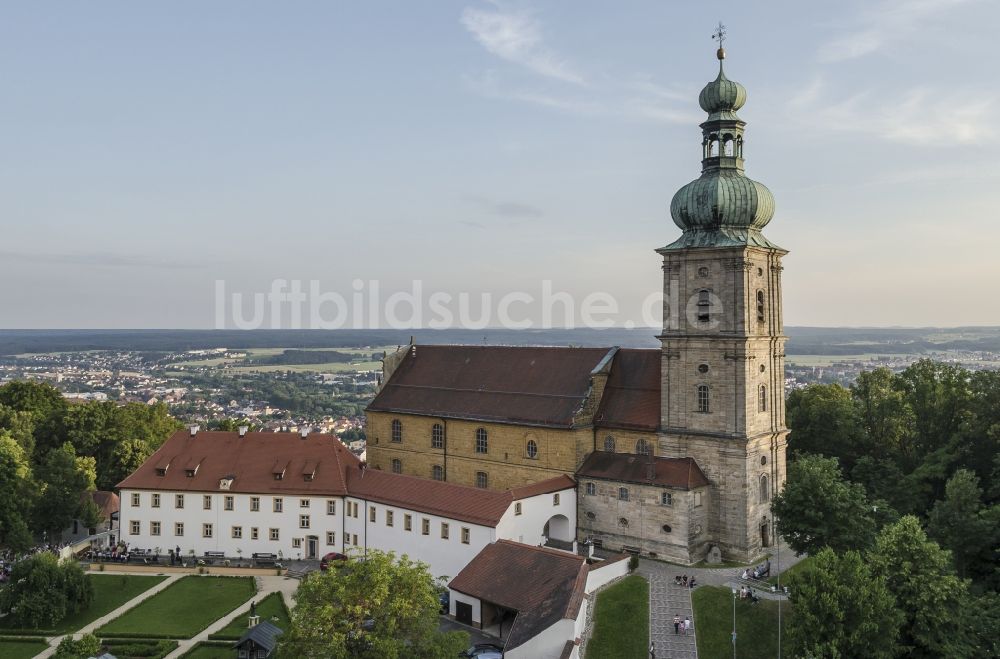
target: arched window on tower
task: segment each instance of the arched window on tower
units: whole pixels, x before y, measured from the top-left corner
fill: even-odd
[[[769,487],[768,478],[766,474],[765,475],[761,475],[760,479],[759,490],[760,502],[765,503],[769,501]]]
[[[723,146],[722,153],[726,156],[733,156],[735,143],[731,134],[726,134],[723,138]]]
[[[635,453],[638,455],[643,455],[647,456],[651,455],[651,447],[649,443],[645,439],[641,438],[637,440],[635,448]]]
[[[709,136],[708,147],[708,157],[714,157],[718,155],[718,140],[717,136],[713,134]]]
[[[709,389],[708,385],[697,385],[697,409],[699,413],[710,413],[710,402]]]
[[[742,136],[738,136],[736,140],[736,156],[742,159],[743,155],[743,140]]]
[[[767,412],[767,386],[763,384],[759,386],[758,395],[758,402],[759,412]]]
[[[608,435],[604,441],[604,451],[609,452],[615,452],[616,446],[614,436]]]
[[[765,320],[765,298],[763,290],[758,290],[756,294],[756,303],[757,321],[763,323]]]

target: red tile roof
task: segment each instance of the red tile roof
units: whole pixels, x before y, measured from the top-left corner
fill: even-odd
[[[589,478],[661,486],[684,489],[691,489],[707,485],[709,481],[693,458],[670,458],[658,457],[654,458],[631,454],[596,451],[591,453],[577,472],[577,478]],[[653,471],[649,470],[652,463]]]
[[[80,499],[90,499],[96,504],[100,512],[101,519],[106,520],[111,519],[113,513],[119,512],[120,508],[120,501],[117,493],[106,491],[90,491],[82,494]]]
[[[198,432],[193,438],[186,429],[176,433],[132,474],[117,486],[122,489],[210,492],[220,492],[220,480],[231,478],[230,492],[270,495],[311,495],[328,496],[347,495],[488,526],[495,526],[514,500],[574,488],[575,480],[563,475],[509,491],[497,491],[362,468],[359,460],[333,435],[310,434],[306,440],[294,433],[248,433],[242,438],[235,432]],[[187,477],[186,471],[198,465],[194,477]],[[165,467],[167,472],[161,477],[156,471]],[[283,474],[282,480],[274,480],[275,473]]]
[[[659,350],[639,349],[620,349],[616,354],[600,405],[594,419],[594,425],[599,427],[637,430],[656,431],[660,422],[661,388],[661,354]]]
[[[590,391],[591,374],[610,353],[606,348],[525,347],[447,345],[413,345],[368,408],[369,411],[392,412],[517,424],[569,428]]]
[[[304,439],[297,433],[248,432],[243,438],[236,432],[200,431],[193,437],[187,429],[175,433],[132,474],[117,485],[119,489],[219,492],[221,479],[233,478],[229,491],[240,493],[256,493],[270,495],[346,495],[345,471],[361,462],[334,435],[313,433]],[[307,464],[316,468],[313,480],[306,480],[302,475]],[[285,470],[282,480],[275,480],[274,473]],[[197,468],[194,477],[187,477],[186,470]],[[164,468],[167,472],[162,476],[158,475],[158,470]]]
[[[500,540],[485,547],[449,584],[450,588],[474,597],[518,612],[504,649],[510,650],[522,644],[561,619],[575,619],[579,613],[585,591],[588,568],[583,558],[573,554],[548,548],[532,546],[505,540]]]

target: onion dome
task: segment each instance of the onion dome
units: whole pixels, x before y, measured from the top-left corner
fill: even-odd
[[[673,221],[683,232],[681,238],[665,248],[757,246],[780,249],[764,237],[761,231],[773,217],[775,210],[774,198],[766,186],[747,177],[744,172],[744,122],[735,114],[747,101],[747,90],[740,84],[727,78],[722,68],[725,51],[720,48],[717,55],[720,62],[720,70],[716,79],[705,86],[699,96],[699,105],[709,116],[702,124],[702,175],[678,190],[671,202],[670,210]]]

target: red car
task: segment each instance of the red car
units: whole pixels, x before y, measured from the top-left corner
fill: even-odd
[[[320,571],[327,571],[330,562],[335,561],[345,561],[349,559],[345,554],[333,552],[323,556],[320,562]]]

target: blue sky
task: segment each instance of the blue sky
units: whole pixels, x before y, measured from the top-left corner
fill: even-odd
[[[251,2],[243,1],[3,3],[0,7],[0,327],[212,327],[216,279],[233,291],[266,291],[274,278],[320,280],[324,289],[350,294],[352,280],[379,280],[382,291],[406,290],[419,278],[425,290],[483,292],[538,291],[543,280],[578,297],[600,290],[617,298],[623,319],[637,319],[639,302],[662,285],[656,249],[679,234],[667,210],[674,191],[700,173],[698,90],[717,72],[711,32],[721,18],[729,27],[727,74],[747,86],[747,173],[773,190],[778,210],[766,234],[789,250],[784,275],[787,325],[1000,325],[993,287],[999,282],[1000,130],[995,116],[1000,94],[994,39],[1000,5],[986,0],[897,0],[865,2]]]

